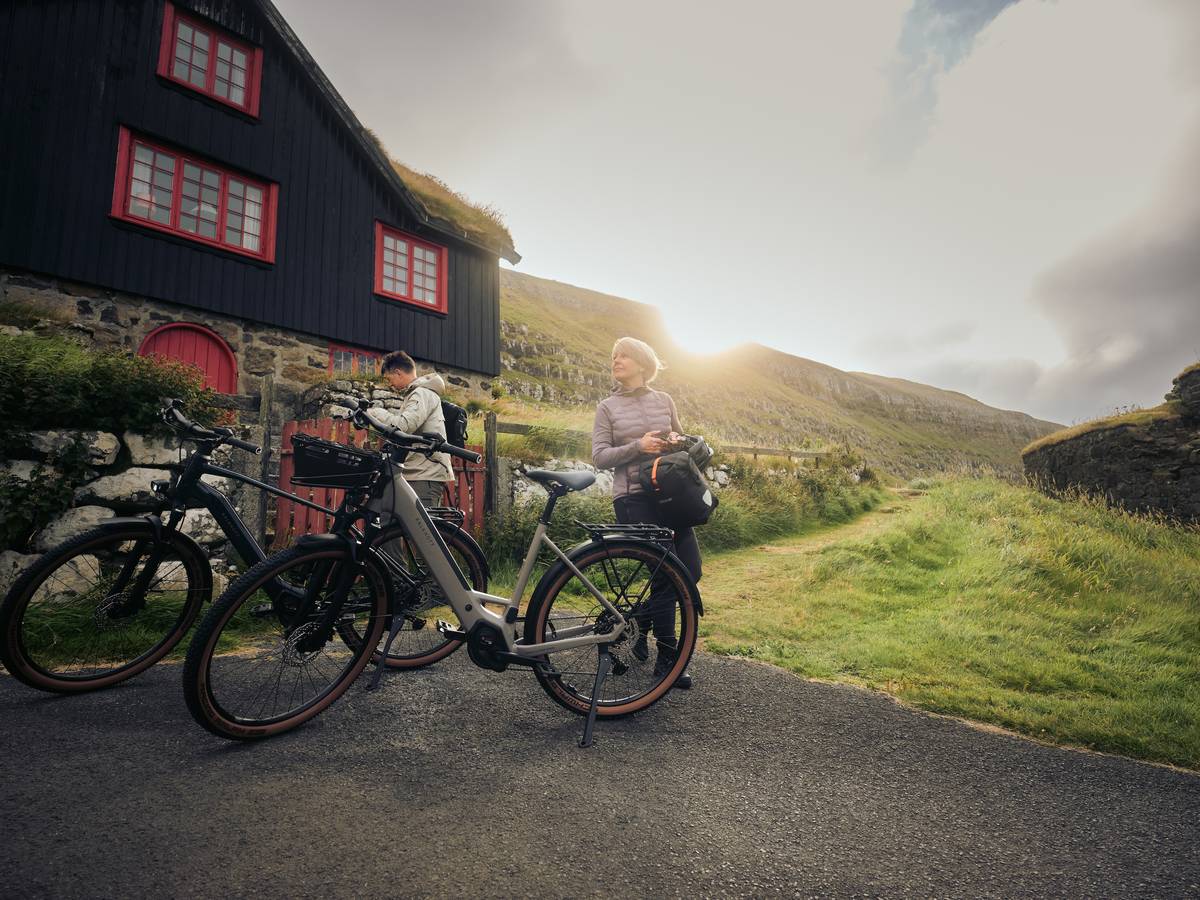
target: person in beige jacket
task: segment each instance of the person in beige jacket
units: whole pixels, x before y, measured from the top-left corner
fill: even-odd
[[[383,357],[381,369],[383,377],[404,402],[399,409],[370,408],[365,414],[379,424],[411,434],[430,433],[446,438],[445,422],[440,398],[446,385],[440,374],[432,373],[418,377],[413,359],[403,351],[395,351]],[[426,507],[441,506],[446,484],[455,480],[449,454],[436,452],[428,457],[412,452],[405,461],[403,475]],[[384,508],[390,509],[389,497],[385,491]]]

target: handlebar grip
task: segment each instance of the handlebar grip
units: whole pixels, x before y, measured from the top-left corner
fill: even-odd
[[[448,443],[444,443],[440,448],[440,451],[473,463],[479,463],[482,459],[481,454]]]
[[[257,455],[262,452],[260,447],[248,442],[239,439],[231,436],[225,439],[225,443]]]

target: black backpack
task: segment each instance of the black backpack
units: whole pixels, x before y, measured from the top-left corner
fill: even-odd
[[[653,498],[661,525],[677,529],[707,524],[718,504],[718,498],[713,494],[688,450],[682,450],[642,462],[639,471],[639,479],[648,497]]]
[[[441,405],[445,422],[446,440],[450,444],[461,448],[465,447],[468,434],[468,416],[466,410],[462,407],[443,399]]]

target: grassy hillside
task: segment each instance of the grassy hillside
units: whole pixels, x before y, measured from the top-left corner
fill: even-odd
[[[793,539],[706,560],[703,641],[708,650],[758,658],[810,677],[850,682],[886,691],[922,708],[995,724],[1050,741],[1200,768],[1200,532],[1113,510],[1097,502],[1051,499],[1033,490],[987,479],[960,479],[932,484],[927,494],[895,504],[818,542]]]
[[[670,365],[658,384],[676,398],[685,427],[720,442],[800,449],[849,443],[876,466],[901,475],[965,466],[1020,471],[1019,449],[1060,426],[1019,413],[994,409],[961,394],[876,375],[848,372],[752,343],[713,356],[688,354],[672,342],[656,308],[569,285],[501,270],[502,383],[520,405],[513,413],[565,427],[589,428],[595,403],[609,392],[608,357],[614,339],[627,334],[649,341]]]

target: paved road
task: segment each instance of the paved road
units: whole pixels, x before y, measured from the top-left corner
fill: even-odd
[[[847,688],[809,683],[767,667],[705,656],[693,666],[699,686],[627,721],[602,724],[592,750],[576,747],[581,722],[550,703],[527,672],[489,676],[459,656],[430,671],[391,678],[378,696],[354,689],[328,713],[297,733],[256,745],[228,745],[195,727],[181,702],[177,666],[161,666],[116,691],[72,698],[43,697],[0,675],[0,897],[231,896],[279,897],[384,896],[560,897],[591,896],[1196,896],[1200,889],[1200,777],[1167,769],[1046,747],[902,709],[883,697]]]

